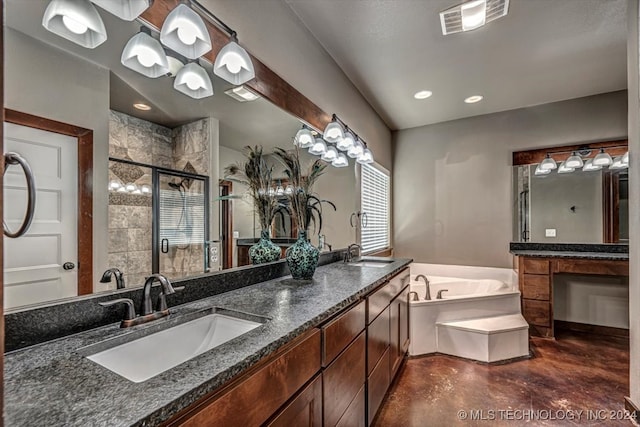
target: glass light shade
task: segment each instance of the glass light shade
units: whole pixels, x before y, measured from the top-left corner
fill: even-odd
[[[347,151],[353,146],[355,142],[355,138],[353,134],[349,131],[347,130],[344,134],[342,139],[341,140],[337,142],[336,146],[339,150],[343,151]]]
[[[214,74],[235,85],[240,85],[254,78],[255,76],[254,66],[248,53],[242,47],[232,40],[220,50],[216,58],[213,69]]]
[[[343,153],[339,153],[337,158],[331,162],[332,166],[337,167],[345,167],[349,165],[347,156]]]
[[[276,190],[273,188],[269,188],[267,192],[268,195],[272,197],[276,195]]]
[[[293,194],[293,186],[289,184],[286,188],[284,192],[287,195]]]
[[[364,147],[362,143],[357,139],[354,142],[353,146],[348,150],[347,155],[352,158],[357,158],[363,153],[364,149]]]
[[[155,78],[166,75],[169,71],[169,65],[167,57],[159,41],[144,32],[140,32],[132,37],[126,44],[121,57],[121,62],[124,66],[150,78]]]
[[[103,22],[96,8],[87,0],[52,0],[48,5],[43,16],[42,24],[47,30],[79,45],[84,47],[93,49],[103,43],[107,38],[107,33]]]
[[[469,31],[480,27],[484,25],[486,20],[486,0],[475,0],[461,5],[460,10],[461,10],[462,24],[463,31]]]
[[[336,143],[340,141],[344,138],[344,130],[341,124],[336,121],[331,121],[326,127],[323,135],[325,140],[332,143]]]
[[[145,184],[146,185],[142,185],[141,190],[142,193],[146,194],[150,194],[151,192],[151,188],[150,186]]]
[[[371,151],[368,149],[364,149],[363,153],[358,157],[356,161],[360,164],[370,164],[374,162],[373,156]]]
[[[160,40],[165,46],[190,59],[196,59],[210,51],[212,47],[209,33],[203,20],[197,13],[184,4],[180,4],[167,16],[161,29]]]
[[[553,170],[557,168],[557,165],[555,161],[550,155],[551,154],[547,154],[543,161],[539,164],[539,168],[542,170]]]
[[[628,168],[628,165],[623,163],[622,158],[622,156],[619,156],[614,158],[612,163],[609,167],[609,169],[623,169]]]
[[[188,96],[197,99],[205,98],[214,94],[212,83],[205,69],[195,63],[189,63],[182,68],[175,77],[173,88]]]
[[[321,159],[327,162],[332,162],[338,157],[338,153],[337,149],[333,146],[328,146],[324,154],[322,155]]]
[[[629,153],[628,151],[623,155],[621,160],[623,164],[628,165],[629,165]]]
[[[316,138],[313,145],[309,148],[309,153],[316,155],[322,155],[327,151],[327,147],[326,144],[322,138]]]
[[[566,162],[562,162],[558,168],[558,173],[560,174],[567,173],[571,173],[575,171],[575,168],[569,167],[567,166],[567,162],[565,161]]]
[[[275,195],[279,196],[283,196],[285,193],[285,189],[281,186],[283,185],[278,185],[275,190]]]
[[[146,9],[150,7],[153,0],[90,0],[95,4],[112,14],[123,20],[132,21],[142,14]]]
[[[115,180],[111,180],[109,184],[109,189],[112,190],[117,190],[122,187],[122,185],[119,181]]]
[[[128,192],[134,192],[137,188],[137,186],[136,185],[132,183],[128,183],[127,185],[126,183],[125,190]]]
[[[310,148],[314,143],[314,137],[311,131],[306,127],[302,127],[297,133],[295,137],[294,143],[301,148]]]
[[[539,164],[536,168],[534,174],[534,175],[539,176],[543,175],[547,175],[551,173],[552,169],[543,169],[541,168],[541,164]]]
[[[592,162],[594,166],[607,166],[611,165],[613,161],[611,157],[608,153],[605,152],[603,148],[601,148],[599,153],[595,156]]]
[[[590,171],[597,171],[602,169],[602,166],[596,165],[595,164],[595,159],[590,159],[585,162],[583,167],[583,171],[589,172]]]
[[[573,152],[571,156],[564,162],[565,167],[568,168],[574,169],[583,167],[583,161],[581,157],[574,152]]]
[[[126,186],[122,186],[116,190],[118,191],[116,192],[122,193],[127,192],[126,188],[124,187]]]

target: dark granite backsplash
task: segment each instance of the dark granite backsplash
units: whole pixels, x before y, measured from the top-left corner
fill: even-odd
[[[120,298],[128,298],[133,300],[137,310],[142,298],[142,288],[136,288],[97,294],[84,297],[58,301],[45,306],[26,307],[5,313],[5,351],[11,351],[120,321],[124,315],[124,306],[104,308],[97,303]],[[167,302],[170,307],[191,302],[281,277],[290,274],[285,259],[277,262],[256,266],[249,266],[173,281],[175,287],[184,286],[184,290],[167,296]],[[342,260],[345,249],[320,254],[319,266]],[[154,302],[160,290],[157,283],[152,290],[152,297]]]
[[[609,253],[629,253],[629,246],[626,244],[593,244],[571,243],[545,243],[523,242],[510,242],[510,251],[550,251],[573,252],[586,252]]]

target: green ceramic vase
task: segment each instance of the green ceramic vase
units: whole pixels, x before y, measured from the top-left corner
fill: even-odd
[[[286,250],[286,258],[291,274],[294,279],[311,280],[318,265],[319,255],[319,250],[307,240],[307,230],[298,230],[298,240]]]
[[[250,261],[254,265],[277,261],[281,258],[281,248],[271,241],[269,230],[262,230],[260,239],[256,244],[250,247],[249,252]]]

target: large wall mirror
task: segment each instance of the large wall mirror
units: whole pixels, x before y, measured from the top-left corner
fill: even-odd
[[[109,38],[95,49],[85,49],[44,29],[41,22],[48,0],[6,0],[5,5],[5,107],[20,117],[29,117],[32,124],[5,122],[5,149],[26,153],[36,176],[38,204],[31,232],[19,239],[5,240],[5,308],[13,309],[93,292],[112,291],[117,282],[101,283],[103,272],[111,267],[122,270],[126,287],[142,286],[145,277],[155,271],[175,279],[243,265],[243,248],[248,248],[261,233],[250,202],[242,186],[225,180],[224,168],[231,163],[243,161],[243,147],[261,145],[267,154],[277,147],[293,149],[292,139],[301,126],[300,120],[261,97],[247,101],[231,91],[235,87],[213,75],[210,64],[201,61],[213,82],[215,96],[197,100],[173,90],[173,77],[147,78],[123,66],[120,61],[123,48],[129,39],[140,31],[140,23],[123,21],[99,9]],[[338,209],[325,211],[322,233],[327,244],[339,249],[354,241],[356,232],[349,225],[349,215],[357,209],[355,164],[352,159],[348,168],[329,167],[316,188],[320,196],[335,203]],[[22,178],[8,174],[5,186],[5,210],[8,222],[20,219],[24,195]],[[88,153],[78,149],[79,138],[47,130],[47,123],[54,127],[63,124],[92,133],[93,149]],[[79,273],[88,267],[78,260],[90,250],[92,281],[81,286]],[[78,213],[82,189],[90,188],[92,197],[88,211]],[[274,225],[285,245],[291,229],[280,223]],[[77,226],[86,215],[92,226],[86,231]],[[79,159],[89,156],[89,170],[81,170]],[[92,236],[92,244],[82,246],[87,236]],[[312,156],[305,151],[303,158],[311,162]],[[319,244],[316,232],[311,243]],[[231,194],[239,198],[220,200]],[[276,177],[281,171],[275,162]]]
[[[514,153],[513,182],[513,241],[543,243],[611,243],[628,244],[629,237],[628,224],[628,163],[627,140],[578,145]],[[572,159],[582,166],[570,167]]]

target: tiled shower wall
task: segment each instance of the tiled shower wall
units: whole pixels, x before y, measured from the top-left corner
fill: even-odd
[[[150,165],[204,175],[208,175],[210,158],[209,151],[209,119],[204,119],[172,129],[114,111],[110,111],[109,136],[109,153],[111,157],[131,160]],[[152,201],[150,195],[138,195],[110,192],[109,197],[109,239],[108,246],[109,266],[121,269],[124,273],[127,286],[140,286],[152,271]],[[170,251],[170,262],[163,262],[171,271],[163,271],[170,277],[183,277],[202,273],[201,263],[193,262],[188,257],[201,255],[201,246],[195,250]],[[151,169],[114,162],[109,163],[109,180],[118,179],[125,183],[132,182],[140,186],[144,184],[151,186]]]

